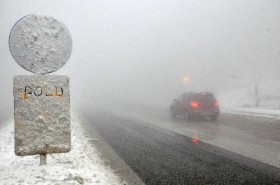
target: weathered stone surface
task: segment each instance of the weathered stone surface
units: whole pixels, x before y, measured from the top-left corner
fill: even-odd
[[[68,76],[50,75],[33,75],[29,76],[21,75],[14,78],[14,103],[15,111],[14,109],[15,118],[15,153],[20,156],[40,154],[61,153],[70,151],[71,147],[70,118],[70,103],[69,80]]]
[[[12,29],[10,34],[9,43],[11,53],[13,57],[20,66],[29,71],[34,73],[41,74],[45,74],[53,72],[63,67],[69,58],[71,54],[72,48],[72,41],[70,33],[67,29],[63,23],[51,17],[42,15],[27,15],[17,22]]]

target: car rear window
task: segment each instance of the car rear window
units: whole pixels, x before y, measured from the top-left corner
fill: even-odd
[[[214,98],[213,94],[194,94],[194,100],[197,101],[204,103],[212,103],[216,101],[215,96]]]

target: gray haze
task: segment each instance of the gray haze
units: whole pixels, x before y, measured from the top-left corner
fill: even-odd
[[[87,0],[79,1],[59,0],[42,0],[30,1],[13,0],[0,2],[0,23],[1,27],[0,40],[0,60],[1,64],[0,73],[0,122],[13,116],[13,101],[12,90],[13,76],[21,74],[31,74],[20,67],[13,59],[9,51],[8,41],[9,33],[15,22],[25,15],[34,13],[45,14],[59,19],[67,26],[73,37],[73,50],[69,62],[61,69],[53,74],[67,74],[71,79],[71,88],[72,108],[77,110],[82,107],[109,106],[122,102],[129,103],[139,103],[164,106],[168,106],[174,98],[184,91],[213,91],[223,106],[236,106],[254,100],[254,85],[258,82],[260,89],[260,94],[279,94],[280,88],[279,72],[280,66],[280,1],[276,0],[168,0],[125,0],[121,1]],[[190,78],[190,82],[184,82],[183,78],[187,74]]]

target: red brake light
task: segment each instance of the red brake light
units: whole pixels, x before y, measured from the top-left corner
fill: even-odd
[[[198,108],[199,106],[198,102],[191,102],[191,107],[194,108]]]
[[[214,104],[215,107],[219,107],[219,102],[217,100]]]
[[[192,141],[194,144],[198,144],[199,140],[198,135],[197,133],[194,133],[194,135],[192,139]]]

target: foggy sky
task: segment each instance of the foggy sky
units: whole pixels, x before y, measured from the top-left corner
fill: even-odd
[[[71,104],[73,109],[98,105],[110,106],[110,103],[131,102],[168,106],[174,98],[178,96],[184,91],[210,91],[214,92],[223,105],[237,104],[253,98],[254,84],[259,84],[261,94],[279,94],[280,44],[280,0],[191,0],[125,0],[121,1],[87,0],[79,1],[59,0],[42,0],[30,1],[12,0],[0,2],[0,60],[1,64],[0,73],[0,121],[11,118],[13,113],[13,101],[12,90],[13,76],[25,74],[33,75],[23,69],[15,62],[10,53],[8,43],[9,33],[14,24],[25,15],[34,13],[52,16],[62,21],[67,27],[72,35],[73,41],[73,50],[69,61],[63,68],[53,74],[68,75],[71,79]],[[185,73],[191,78],[187,83],[182,80]]]

